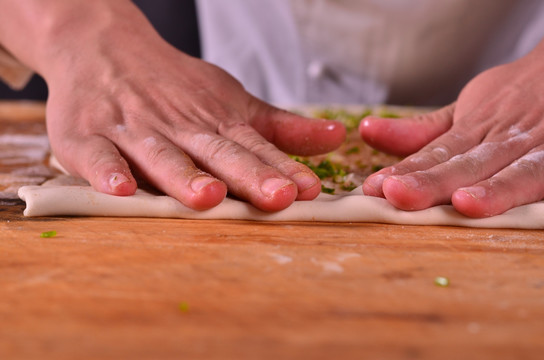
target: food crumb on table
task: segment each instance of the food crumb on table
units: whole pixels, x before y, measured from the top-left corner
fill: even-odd
[[[189,304],[186,302],[180,302],[178,306],[180,312],[181,312],[185,313],[189,311]]]
[[[435,285],[439,287],[447,287],[450,285],[450,281],[447,277],[437,276],[439,277],[435,277],[434,282]]]
[[[51,231],[46,231],[41,233],[40,236],[42,238],[51,238],[57,235],[57,232],[53,230]]]

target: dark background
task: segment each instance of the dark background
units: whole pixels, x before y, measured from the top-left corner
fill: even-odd
[[[193,56],[200,56],[200,50],[198,28],[196,16],[196,10],[194,0],[134,0],[133,2],[143,11],[157,30],[166,40],[179,49]],[[13,91],[2,82],[0,80],[0,99],[21,99],[44,100],[47,98],[47,86],[41,77],[35,75],[25,89],[18,91]]]

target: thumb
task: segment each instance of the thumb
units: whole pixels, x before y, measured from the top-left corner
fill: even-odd
[[[409,118],[392,119],[388,118],[381,118],[370,116],[364,118],[359,127],[360,134],[364,141],[373,147],[377,149],[393,155],[404,156],[414,153],[433,140],[447,131],[453,125],[453,115],[455,107],[455,103],[433,112]]]
[[[256,99],[256,105],[253,109],[253,113],[251,117],[251,124],[258,132],[270,142],[283,151],[293,155],[310,156],[329,152],[339,147],[345,139],[346,135],[346,131],[344,125],[338,121],[321,119],[314,119],[295,114],[272,106]]]

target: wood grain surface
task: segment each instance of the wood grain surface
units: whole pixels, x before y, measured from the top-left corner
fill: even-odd
[[[308,223],[263,223],[247,221],[206,221],[126,218],[23,218],[23,202],[6,198],[0,208],[0,359],[541,359],[544,353],[544,235],[543,231],[478,229],[360,224]],[[25,105],[14,106],[0,122],[3,133],[44,131],[43,119],[18,120]],[[433,283],[437,275],[449,278],[450,286],[441,288]],[[18,167],[1,165],[0,174],[11,175]],[[55,230],[56,237],[42,239],[41,232]]]

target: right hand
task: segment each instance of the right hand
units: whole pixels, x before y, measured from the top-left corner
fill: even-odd
[[[364,194],[383,197],[395,206],[404,210],[419,210],[442,204],[452,204],[456,210],[467,216],[478,218],[501,214],[510,209],[544,199],[544,105],[540,99],[544,91],[544,40],[530,53],[516,61],[489,69],[478,75],[465,86],[454,104],[431,113],[409,118],[392,120],[368,117],[361,123],[360,132],[364,139],[374,147],[399,155],[412,154],[396,165],[383,169],[367,178],[363,186]]]

